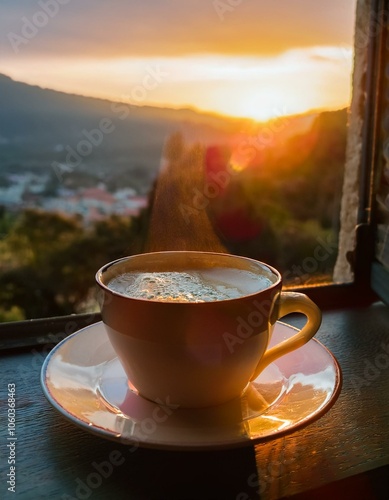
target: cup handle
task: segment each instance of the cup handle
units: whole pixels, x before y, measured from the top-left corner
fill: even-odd
[[[321,323],[321,311],[315,303],[304,294],[295,292],[281,292],[279,299],[279,309],[278,320],[289,313],[303,313],[307,318],[307,322],[302,329],[290,338],[279,343],[266,351],[259,362],[250,380],[254,380],[266,366],[281,356],[297,349],[305,344],[315,335],[319,328]]]

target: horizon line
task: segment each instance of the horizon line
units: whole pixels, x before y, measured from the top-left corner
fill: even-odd
[[[287,114],[282,114],[263,120],[255,119],[251,117],[225,114],[209,109],[202,109],[189,104],[185,104],[181,106],[177,106],[166,104],[161,105],[153,103],[143,104],[135,104],[127,100],[113,99],[108,97],[96,96],[73,92],[68,92],[51,87],[44,87],[38,84],[31,83],[21,80],[15,79],[11,76],[0,71],[0,78],[5,77],[13,82],[37,88],[44,91],[49,91],[71,96],[102,101],[115,104],[124,104],[131,107],[135,107],[139,109],[144,108],[158,109],[178,112],[183,111],[191,112],[200,115],[232,121],[245,121],[250,123],[263,125],[281,118],[290,117],[300,117],[319,114],[327,112],[332,112],[341,111],[349,108],[349,104],[343,106],[331,108],[311,108],[305,111]]]

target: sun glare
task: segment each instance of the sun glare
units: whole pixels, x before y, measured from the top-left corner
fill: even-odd
[[[3,63],[0,69],[15,79],[67,92],[99,97],[141,105],[154,105],[162,107],[191,107],[203,111],[214,112],[235,117],[244,117],[262,121],[285,115],[305,112],[311,109],[321,109],[347,106],[350,99],[351,85],[348,77],[351,73],[352,51],[350,47],[325,47],[291,50],[275,57],[248,57],[207,55],[161,58],[94,59],[84,60],[63,59],[60,68],[56,63],[48,64],[47,60],[26,60],[24,65],[8,66]]]

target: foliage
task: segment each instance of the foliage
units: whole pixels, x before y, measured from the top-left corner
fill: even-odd
[[[315,272],[306,273],[305,279],[331,274],[336,257],[336,250],[330,251],[325,259],[319,260],[314,257],[320,241],[336,242],[339,225],[340,204],[345,160],[346,138],[346,110],[320,114],[309,131],[267,149],[254,149],[250,151],[252,158],[247,168],[230,174],[229,181],[209,203],[208,212],[215,228],[229,252],[247,256],[268,262],[293,278],[292,270],[308,262],[307,258],[316,260],[316,265],[311,267]],[[246,227],[246,238],[241,230]],[[224,171],[228,173],[226,161]]]
[[[98,222],[88,228],[84,228],[79,218],[58,214],[29,210],[22,213],[9,232],[7,238],[2,241],[0,247],[3,257],[3,267],[0,277],[0,300],[3,309],[2,318],[8,318],[19,311],[21,317],[30,318],[70,314],[80,311],[94,286],[94,276],[99,267],[107,262],[124,256],[139,250],[140,240],[140,227],[132,218],[114,216]]]
[[[23,311],[20,308],[16,306],[12,306],[9,310],[6,310],[2,308],[0,308],[0,322],[23,321],[25,318]]]
[[[15,221],[16,217],[15,215],[7,211],[5,207],[0,205],[0,241],[5,238],[8,234]]]

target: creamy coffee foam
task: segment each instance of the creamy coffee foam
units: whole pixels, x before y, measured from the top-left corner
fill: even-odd
[[[268,288],[272,283],[267,277],[247,271],[229,268],[161,272],[131,272],[122,274],[112,279],[107,286],[112,290],[128,297],[168,302],[202,302],[217,301],[241,297]]]

